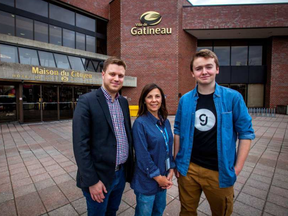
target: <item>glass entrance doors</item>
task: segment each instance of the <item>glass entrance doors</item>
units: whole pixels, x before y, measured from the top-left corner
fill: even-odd
[[[57,90],[57,86],[47,85],[43,85],[42,88],[42,103],[43,117],[43,121],[49,121],[58,120],[58,102],[57,98],[58,98]]]
[[[15,121],[17,120],[16,101],[16,90],[14,85],[0,85],[0,122],[4,122]]]
[[[41,114],[42,109],[41,98],[41,86],[39,85],[35,85],[23,84],[23,117],[24,122],[35,122],[42,121]]]
[[[52,121],[63,119],[69,119],[73,118],[73,110],[75,109],[76,103],[80,95],[87,93],[87,87],[79,86],[67,86],[53,85],[27,84],[23,84],[23,96],[22,94],[23,102],[23,121],[26,122]]]
[[[72,87],[68,86],[64,86],[60,87],[60,100],[59,104],[60,108],[60,119],[71,119],[73,116],[73,112],[72,91]]]

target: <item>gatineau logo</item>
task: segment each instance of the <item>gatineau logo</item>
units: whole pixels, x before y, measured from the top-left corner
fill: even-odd
[[[144,13],[140,16],[140,21],[143,25],[145,23],[150,26],[151,26],[159,24],[161,22],[162,18],[160,14],[160,13],[153,11],[149,11]]]
[[[134,36],[139,35],[137,36],[146,35],[168,35],[172,34],[172,28],[153,28],[152,26],[158,25],[162,20],[162,15],[161,17],[160,13],[153,11],[147,11],[140,16],[140,23],[135,23],[135,27],[132,27],[130,31],[130,33]]]

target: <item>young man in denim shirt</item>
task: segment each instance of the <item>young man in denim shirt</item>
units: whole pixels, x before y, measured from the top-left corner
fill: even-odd
[[[190,67],[193,76],[197,82],[196,88],[186,94],[180,99],[174,126],[174,156],[176,160],[176,177],[178,177],[178,181],[181,205],[180,216],[189,215],[197,215],[197,208],[202,191],[204,192],[209,203],[213,215],[231,215],[233,210],[233,201],[234,191],[233,186],[237,177],[242,169],[250,148],[251,142],[255,137],[251,118],[241,94],[231,89],[220,86],[215,82],[216,76],[219,72],[219,65],[217,56],[210,50],[204,49],[196,53],[192,59]],[[236,154],[236,144],[237,138],[239,139],[238,150]]]

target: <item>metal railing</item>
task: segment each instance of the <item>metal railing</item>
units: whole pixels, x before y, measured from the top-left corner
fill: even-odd
[[[257,116],[261,117],[259,116],[268,117],[276,117],[276,109],[274,108],[248,108],[248,111],[251,116]]]

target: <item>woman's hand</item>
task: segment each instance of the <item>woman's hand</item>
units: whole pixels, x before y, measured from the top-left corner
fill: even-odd
[[[165,176],[162,176],[161,175],[154,177],[154,180],[157,181],[157,182],[160,188],[161,187],[163,189],[167,189],[171,188],[173,184],[171,180],[167,180],[169,179]]]

